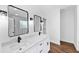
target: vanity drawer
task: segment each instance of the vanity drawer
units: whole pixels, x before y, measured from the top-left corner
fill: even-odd
[[[18,48],[16,51],[16,53],[21,53],[23,50],[23,48]]]
[[[23,53],[39,53],[39,49],[40,50],[38,45],[36,45],[30,48],[25,50]]]
[[[49,40],[45,40],[44,43],[43,51],[44,50],[43,52],[46,53],[50,50],[50,41]]]
[[[35,44],[27,49],[26,49],[25,45],[24,47],[21,47],[15,52],[20,53],[47,53],[48,52],[50,47],[50,43],[49,40],[45,39],[47,40],[43,40]]]
[[[30,48],[24,51],[23,53],[41,53],[42,51],[43,46],[43,42],[39,42],[37,43]]]
[[[16,53],[21,53],[27,48],[24,46],[20,46],[16,51]]]
[[[42,49],[38,52],[43,53],[43,49]]]
[[[41,41],[38,43],[39,47],[43,47],[44,43],[45,42]]]

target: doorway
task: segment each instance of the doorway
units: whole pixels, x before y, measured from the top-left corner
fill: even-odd
[[[68,47],[71,49],[71,48],[74,49],[76,50],[74,44],[75,46],[75,39],[76,41],[75,36],[75,31],[76,33],[75,26],[76,26],[75,23],[76,20],[75,15],[75,6],[71,6],[64,9],[61,9],[60,12],[60,45]],[[72,48],[72,47],[73,47],[74,48]],[[66,49],[66,48],[65,47],[65,49]]]

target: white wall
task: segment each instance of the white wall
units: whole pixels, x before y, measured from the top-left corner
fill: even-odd
[[[61,20],[61,41],[70,42],[70,43],[74,43],[74,41],[75,35],[74,37],[75,31],[74,33],[75,29],[74,31],[75,26],[74,28],[75,15],[75,6],[70,6],[72,7],[68,7],[66,8],[61,10],[61,18],[60,16]]]
[[[74,23],[74,45],[77,50],[77,6],[75,6],[74,13],[75,11],[74,16],[74,20],[75,18]]]
[[[52,11],[48,13],[47,20],[48,18],[47,27],[47,31],[50,37],[51,41],[52,42],[57,44],[60,45],[60,8],[56,8],[53,10],[52,8]]]
[[[0,10],[8,11],[7,10],[7,5],[0,5]]]
[[[0,53],[1,51],[1,42],[3,41],[7,41],[5,40],[9,38],[5,36],[9,35],[7,33],[8,29],[7,24],[8,26],[6,18],[7,20],[7,17],[5,16],[1,16],[0,14]],[[7,10],[6,6],[2,5],[0,5],[0,10],[2,10],[7,11]]]
[[[79,52],[79,4],[77,7],[77,44],[76,48]]]

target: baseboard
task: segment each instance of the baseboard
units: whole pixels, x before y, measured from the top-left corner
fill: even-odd
[[[71,45],[73,45],[74,49],[77,51],[75,44],[63,41],[60,41],[60,42],[65,43]],[[61,44],[62,43],[60,43],[60,44]]]
[[[64,40],[59,40],[61,41],[73,44],[75,43],[70,41]]]
[[[74,46],[77,52],[77,48],[75,43]]]
[[[64,41],[60,41],[60,42],[68,44],[75,45],[72,43]],[[60,43],[60,44],[61,44],[62,43]]]
[[[60,42],[53,41],[55,42],[52,41],[51,43],[56,43],[54,44],[60,45]]]
[[[49,43],[55,45],[59,46],[61,45],[51,42]]]
[[[78,51],[79,53],[79,48],[78,47],[74,45],[77,52]]]

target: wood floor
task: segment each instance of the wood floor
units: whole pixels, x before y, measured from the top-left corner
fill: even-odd
[[[73,44],[65,42],[62,42],[61,40],[61,45],[60,46],[56,44],[52,43],[50,43],[50,49],[49,53],[78,53],[75,48]]]

